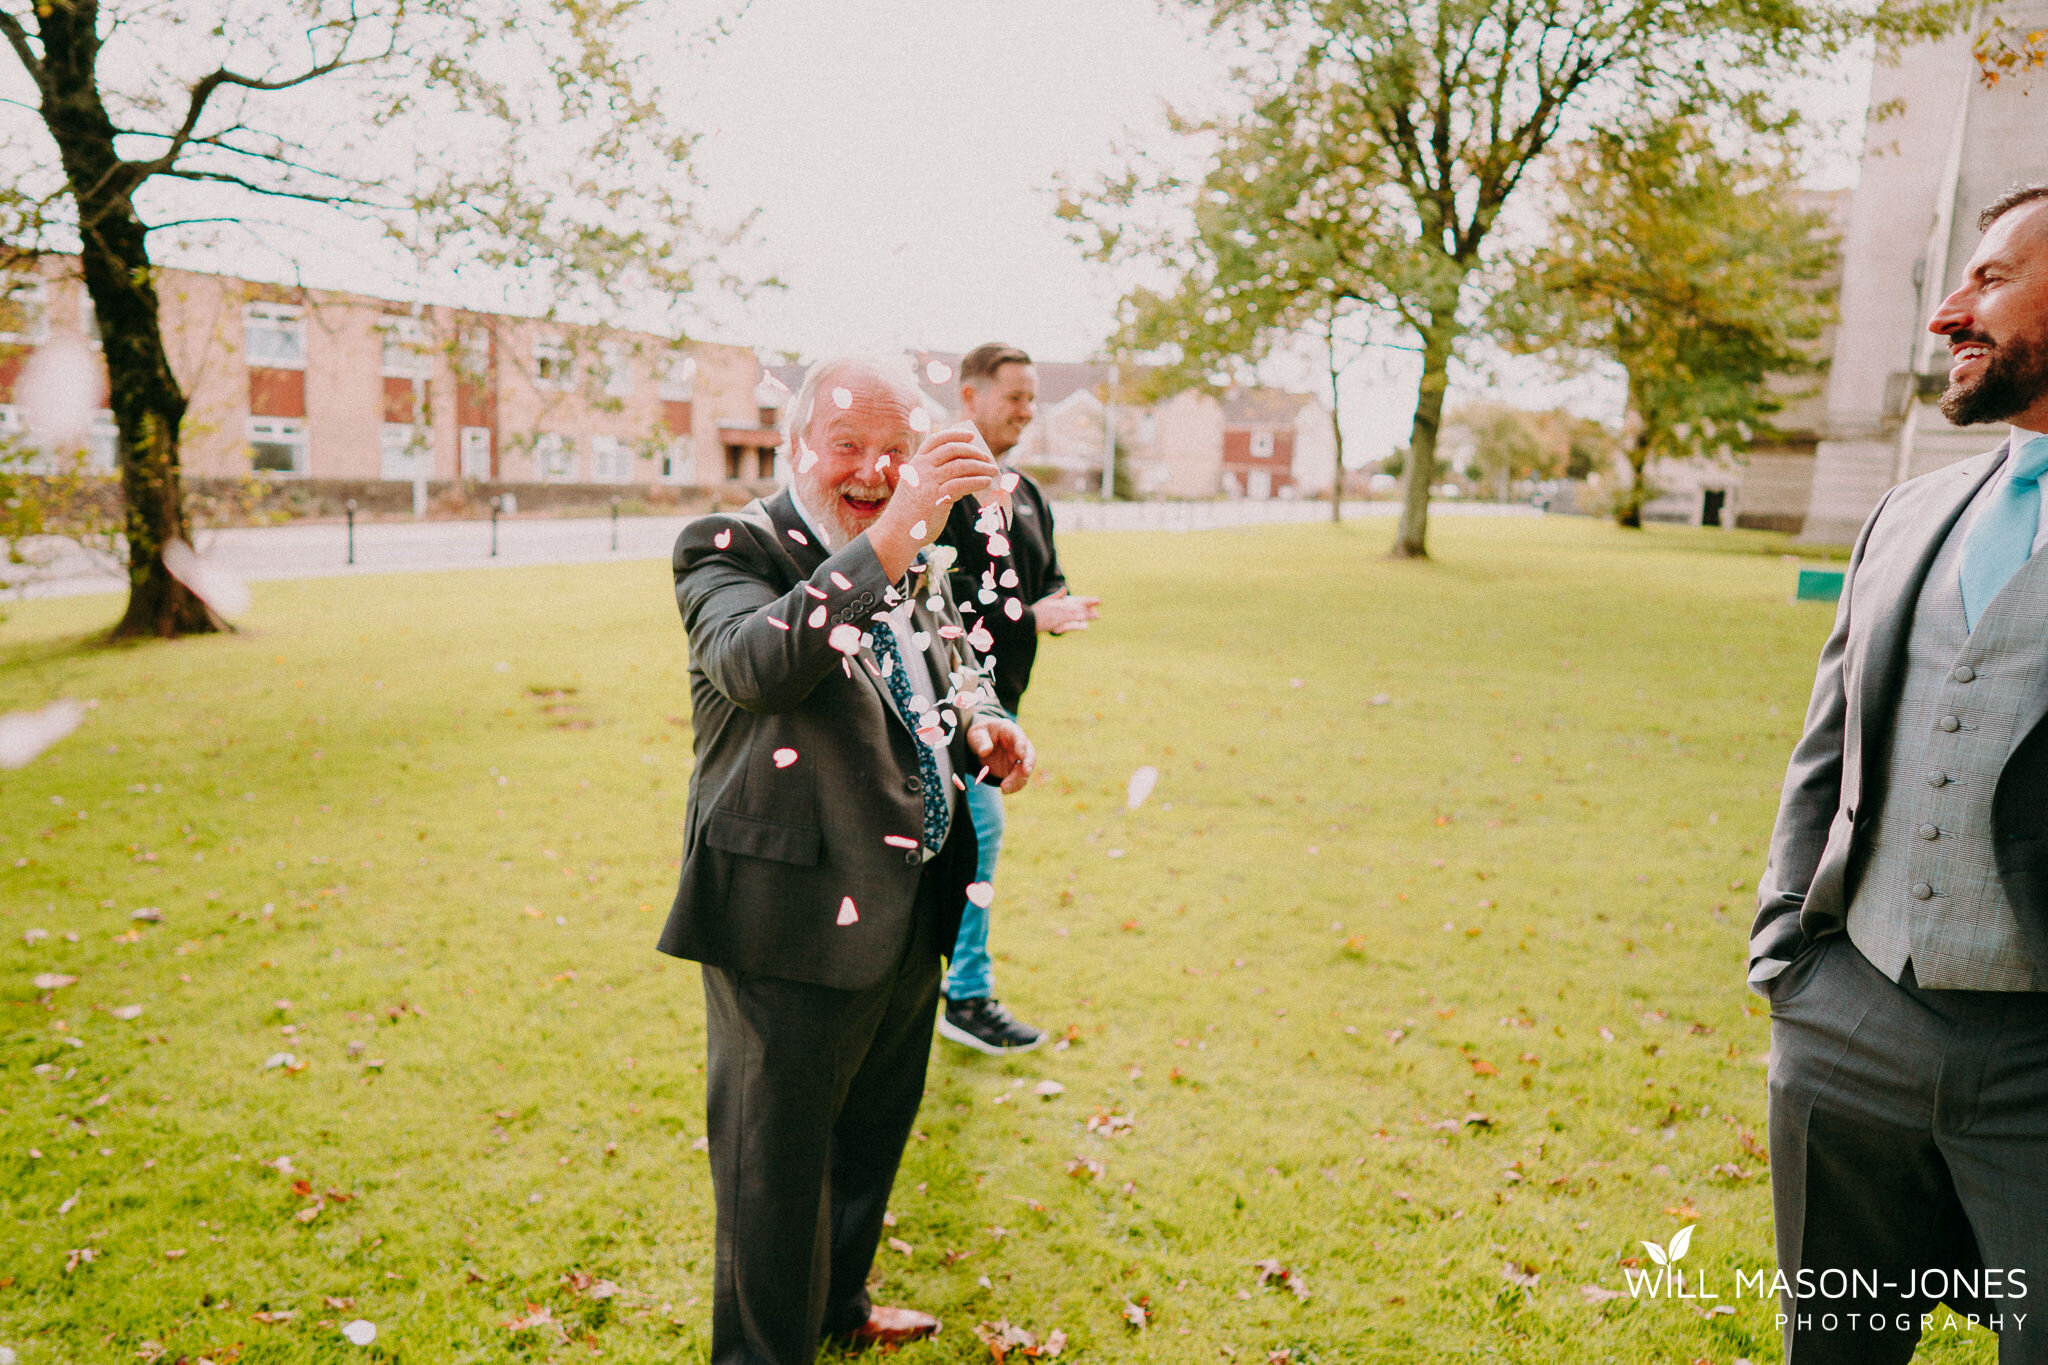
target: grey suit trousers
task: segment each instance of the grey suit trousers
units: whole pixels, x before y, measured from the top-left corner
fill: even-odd
[[[890,1191],[922,1097],[937,1006],[941,954],[934,931],[938,908],[930,863],[919,883],[910,941],[894,973],[866,990],[842,990],[705,965],[708,1138],[716,1208],[712,1365],[811,1365],[824,1334],[848,1332],[866,1322],[870,1306],[865,1284],[880,1239]]]
[[[1910,1360],[1922,1333],[1970,1315],[1999,1333],[2001,1365],[2048,1361],[2048,993],[1926,990],[1907,972],[1896,984],[1868,962],[1845,934],[1811,945],[1771,986],[1770,1140],[1779,1270],[1795,1288],[1782,1304],[1788,1365],[1882,1365]]]

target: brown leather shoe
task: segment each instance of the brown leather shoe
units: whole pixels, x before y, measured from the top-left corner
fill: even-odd
[[[877,1346],[889,1348],[936,1335],[941,1327],[940,1321],[932,1315],[904,1307],[876,1305],[871,1307],[867,1321],[846,1335],[847,1342],[856,1350]]]

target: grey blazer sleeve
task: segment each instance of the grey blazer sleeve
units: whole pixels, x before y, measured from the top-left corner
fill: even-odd
[[[676,598],[689,637],[692,660],[718,692],[743,710],[765,713],[785,712],[798,706],[846,656],[831,643],[834,626],[861,626],[886,605],[891,586],[865,535],[857,538],[783,593],[773,584],[790,576],[776,573],[773,527],[744,518],[705,517],[689,524],[677,541],[673,562]]]
[[[1764,983],[1775,977],[1807,946],[1800,915],[1842,802],[1841,785],[1849,706],[1844,664],[1852,625],[1857,572],[1872,528],[1889,498],[1888,493],[1864,524],[1849,562],[1832,630],[1822,649],[1802,734],[1789,761],[1766,866],[1758,884],[1758,910],[1749,940],[1747,981],[1761,995]]]

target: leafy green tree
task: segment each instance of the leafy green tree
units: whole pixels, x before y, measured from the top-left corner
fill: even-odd
[[[1646,470],[1654,459],[1699,456],[1739,458],[1784,402],[1787,380],[1815,372],[1814,343],[1833,314],[1833,292],[1823,284],[1836,262],[1836,244],[1825,213],[1796,203],[1786,157],[1725,156],[1702,121],[1682,118],[1644,130],[1606,132],[1569,149],[1558,176],[1565,207],[1553,218],[1548,242],[1526,260],[1520,290],[1499,300],[1496,331],[1518,349],[1571,354],[1614,363],[1629,376],[1629,401],[1622,448],[1632,475],[1613,507],[1619,525],[1640,528],[1642,508],[1652,495]]]
[[[18,261],[48,251],[75,251],[100,330],[117,425],[130,595],[117,637],[217,630],[222,622],[164,567],[163,547],[188,535],[178,447],[187,399],[166,358],[150,235],[177,222],[248,223],[264,204],[320,207],[369,223],[421,259],[495,273],[526,298],[592,307],[630,292],[684,295],[716,243],[692,212],[691,138],[667,128],[643,52],[663,51],[635,0],[220,0],[0,0],[0,34],[16,62],[0,92],[0,127],[12,159],[0,196],[0,239]]]
[[[1128,338],[1178,346],[1191,356],[1245,354],[1262,331],[1295,328],[1336,300],[1394,322],[1423,358],[1394,555],[1425,556],[1428,500],[1452,360],[1502,277],[1494,239],[1505,210],[1558,142],[1592,121],[1642,128],[1650,115],[1691,107],[1749,124],[1783,123],[1761,78],[1811,70],[1858,38],[1930,35],[1957,21],[1957,11],[1909,1],[1860,11],[1818,0],[1756,5],[1740,0],[1539,0],[1183,0],[1248,55],[1238,78],[1255,93],[1240,115],[1174,126],[1214,144],[1213,164],[1198,180],[1137,168],[1062,206],[1094,229],[1094,247],[1106,256],[1151,255],[1174,271],[1178,287],[1129,296]],[[1190,207],[1192,228],[1148,235],[1130,227],[1141,199]]]

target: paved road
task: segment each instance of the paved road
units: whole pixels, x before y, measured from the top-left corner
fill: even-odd
[[[584,563],[615,559],[666,558],[688,517],[620,517],[615,548],[609,517],[500,519],[495,558],[489,521],[358,522],[354,532],[354,564],[348,562],[348,528],[341,522],[304,522],[278,527],[225,529],[202,534],[196,547],[212,566],[241,581]],[[1272,501],[1183,503],[1057,503],[1054,512],[1061,530],[1188,531],[1328,519],[1328,504]],[[30,547],[48,557],[30,580],[8,595],[29,597],[69,596],[124,591],[125,577],[118,567],[67,542],[53,541]],[[1432,515],[1527,516],[1537,511],[1522,504],[1433,504]],[[1346,503],[1346,517],[1391,517],[1398,509],[1394,502]]]

